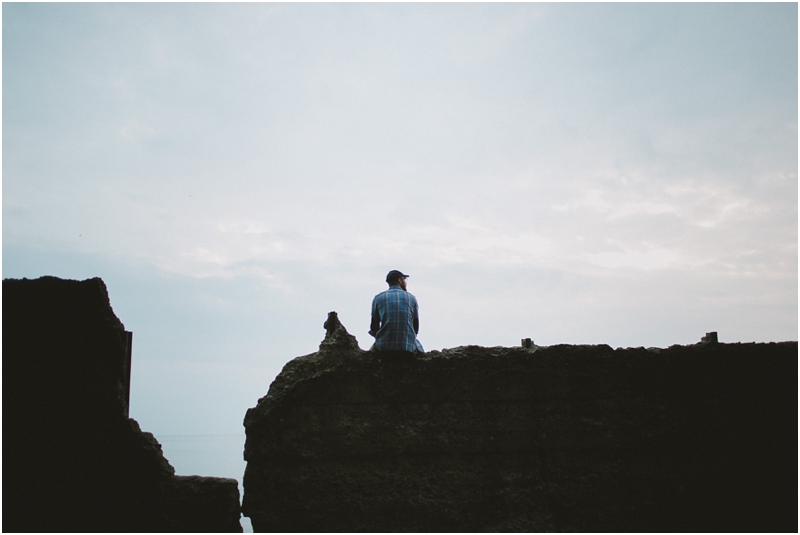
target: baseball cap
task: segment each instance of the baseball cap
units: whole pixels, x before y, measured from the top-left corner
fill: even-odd
[[[388,283],[394,280],[395,281],[402,277],[408,279],[409,275],[404,274],[400,271],[396,270],[392,270],[387,274],[386,278],[386,282]]]

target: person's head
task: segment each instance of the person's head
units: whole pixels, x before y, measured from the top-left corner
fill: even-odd
[[[404,274],[400,271],[396,270],[392,270],[387,274],[386,281],[390,286],[398,285],[401,289],[406,290],[406,279],[409,275]]]

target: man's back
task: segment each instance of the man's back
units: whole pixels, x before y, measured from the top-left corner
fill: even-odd
[[[415,297],[397,285],[393,285],[387,290],[375,296],[372,305],[372,318],[370,334],[376,337],[375,348],[379,350],[396,350],[413,352],[419,348],[416,338],[416,334],[419,330],[418,305]]]

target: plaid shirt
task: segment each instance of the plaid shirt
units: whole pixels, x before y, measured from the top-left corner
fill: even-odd
[[[375,338],[375,349],[382,350],[424,351],[416,338],[419,328],[418,305],[415,297],[397,285],[393,285],[387,290],[375,296],[372,305],[372,319],[369,333]]]

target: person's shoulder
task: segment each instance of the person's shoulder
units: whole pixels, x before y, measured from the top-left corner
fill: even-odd
[[[380,298],[382,298],[388,295],[390,290],[385,290],[375,295],[374,300],[372,301],[377,300]]]

